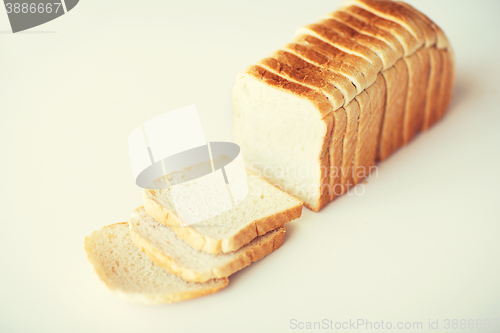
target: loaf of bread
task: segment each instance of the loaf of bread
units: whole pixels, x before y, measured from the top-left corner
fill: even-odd
[[[377,162],[385,160],[399,148],[411,141],[419,132],[427,129],[443,117],[450,103],[454,82],[454,57],[449,42],[441,29],[422,13],[405,3],[387,0],[349,0],[337,11],[321,18],[318,22],[299,29],[296,38],[290,43],[243,71],[237,78],[233,89],[234,125],[235,140],[241,146],[247,167],[280,188],[300,199],[313,211],[318,211],[330,201],[343,194],[370,174]]]

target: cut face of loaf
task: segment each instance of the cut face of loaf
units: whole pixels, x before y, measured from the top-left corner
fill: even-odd
[[[176,302],[194,298],[213,293],[227,286],[228,278],[215,279],[202,283],[189,282],[157,266],[144,254],[135,247],[130,236],[127,223],[120,223],[105,227],[93,233],[85,239],[85,247],[89,260],[100,278],[114,294],[127,301],[148,304],[159,304]]]
[[[442,30],[424,15],[405,3],[385,0],[350,0],[338,11],[325,16],[318,22],[300,29],[295,40],[240,74],[233,89],[234,127],[235,140],[240,145],[247,166],[277,186],[302,200],[309,209],[317,211],[327,203],[345,192],[368,176],[377,162],[384,160],[401,147],[409,142],[420,132],[427,129],[443,117],[450,102],[455,78],[453,52]]]
[[[129,222],[130,233],[135,245],[159,266],[188,281],[205,282],[213,279],[226,277],[260,259],[280,247],[285,235],[285,227],[278,228],[256,238],[238,250],[233,252],[221,254],[213,254],[193,248],[173,232],[171,228],[161,224],[146,214],[145,209],[141,207],[134,211]]]

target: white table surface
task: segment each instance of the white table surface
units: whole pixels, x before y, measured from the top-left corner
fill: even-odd
[[[292,332],[294,322],[367,320],[373,322],[422,322],[425,329],[438,319],[439,332],[456,331],[444,328],[446,319],[500,319],[500,122],[499,97],[500,1],[416,0],[410,2],[437,22],[449,36],[457,57],[457,83],[451,110],[444,120],[379,166],[378,177],[369,178],[362,195],[343,196],[317,214],[305,209],[301,218],[289,224],[285,241],[281,249],[231,277],[229,287],[216,294],[172,305],[148,306],[125,303],[110,294],[95,274],[83,250],[84,237],[102,226],[127,220],[132,209],[141,205],[141,191],[134,183],[129,162],[127,139],[132,129],[152,117],[181,106],[196,103],[208,141],[232,140],[230,90],[238,71],[292,39],[295,29],[337,8],[340,0],[320,1],[263,0],[242,2],[217,0],[179,3],[171,1],[109,1],[83,0],[71,12],[58,19],[22,33],[11,34],[6,12],[0,9],[0,130],[1,174],[0,199],[2,218],[0,236],[0,332]],[[467,329],[467,333],[486,330]]]

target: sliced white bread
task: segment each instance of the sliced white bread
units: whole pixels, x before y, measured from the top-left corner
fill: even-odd
[[[176,214],[174,205],[170,193],[170,189],[144,190],[144,207],[147,213],[157,221],[172,228],[176,234],[194,248],[215,254],[231,252],[239,249],[250,242],[255,238],[272,230],[283,226],[284,224],[300,217],[302,210],[302,202],[268,183],[254,174],[247,172],[248,193],[244,200],[235,207],[219,215],[191,225],[186,225]]]
[[[132,213],[129,223],[130,233],[135,245],[149,257],[153,262],[188,281],[205,282],[213,279],[226,277],[260,259],[280,247],[285,235],[286,227],[280,227],[256,238],[238,250],[232,252],[220,254],[213,254],[193,248],[173,232],[171,228],[161,224],[145,213],[144,207],[140,207]]]
[[[136,248],[130,237],[128,223],[118,223],[103,228],[86,237],[84,244],[89,260],[100,278],[114,294],[126,301],[148,304],[159,304],[176,302],[194,298],[213,293],[225,287],[228,283],[228,278],[214,279],[203,283],[189,282],[157,266],[144,254]]]
[[[334,72],[308,62],[290,52],[282,50],[278,50],[269,57],[260,60],[258,64],[270,71],[288,80],[305,86],[314,90],[317,90],[325,95],[332,104],[333,111],[344,105],[344,95],[340,89],[341,85],[337,84],[332,77],[335,77]]]
[[[404,53],[403,46],[395,36],[387,31],[370,24],[363,20],[342,9],[340,9],[330,14],[326,17],[330,17],[346,25],[360,33],[379,40],[389,46],[392,51],[390,54],[394,53],[390,60],[384,68],[385,69],[392,67],[399,58],[403,57]],[[383,46],[381,50],[384,50]]]
[[[235,138],[242,148],[246,161],[260,166],[270,174],[266,179],[302,199],[314,212],[368,175],[377,158],[383,160],[414,137],[417,132],[430,126],[442,116],[450,101],[454,78],[453,54],[446,37],[434,23],[410,6],[399,2],[379,0],[350,0],[338,11],[327,16],[321,21],[298,30],[301,35],[258,65],[249,67],[237,79],[233,94]],[[317,172],[310,187],[314,191],[302,193],[299,189],[308,189],[306,177],[285,173],[275,177],[275,171],[290,165],[305,168],[314,164],[314,170],[328,166],[328,200],[325,200],[323,187],[325,183],[323,173]],[[320,140],[324,133],[332,133],[326,138],[329,160],[323,160],[325,141]],[[329,131],[328,113],[333,115],[333,129]],[[309,140],[310,133],[316,133],[319,126],[321,135]],[[307,146],[312,154],[303,153]],[[339,99],[338,90],[343,96],[343,100]],[[263,150],[272,147],[268,154]],[[294,59],[287,55],[293,53]]]
[[[366,87],[366,80],[360,71],[354,66],[339,59],[336,59],[330,55],[325,54],[324,50],[320,49],[316,46],[321,45],[329,49],[328,44],[312,37],[307,40],[300,41],[296,39],[292,42],[287,44],[282,49],[292,53],[293,53],[307,61],[330,70],[333,72],[337,73],[337,77],[335,78],[339,85],[339,90],[341,90],[344,95],[344,105],[346,105],[360,92]],[[313,41],[316,43],[309,43]]]
[[[359,32],[341,21],[330,16],[329,16],[317,23],[329,29],[330,29],[336,33],[343,35],[362,45],[371,49],[376,55],[380,59],[382,67],[378,71],[390,68],[398,60],[398,56],[394,49],[384,42],[370,35]]]
[[[411,55],[423,44],[423,40],[419,42],[410,32],[401,25],[393,21],[373,13],[363,8],[353,5],[347,4],[339,10],[341,10],[372,26],[385,31],[389,34],[395,36],[402,46],[404,51],[404,56]]]
[[[413,38],[408,40],[414,42],[409,46],[405,55],[408,56],[412,54],[425,44],[425,35],[418,23],[413,18],[413,12],[393,1],[365,0],[349,0],[343,5],[349,5],[358,6],[376,15],[399,25],[405,29]]]
[[[358,65],[364,65],[360,67],[367,81],[367,86],[371,85],[376,79],[377,74],[383,67],[381,59],[377,55],[371,48],[359,43],[354,39],[348,37],[325,24],[323,24],[322,21],[302,27],[296,31],[297,36],[306,35],[313,36],[325,42],[346,53],[358,58]]]
[[[386,83],[386,107],[381,132],[378,155],[379,160],[382,161],[388,158],[393,153],[403,145],[403,130],[406,99],[408,84],[408,69],[404,60],[400,59],[393,67],[382,72]]]
[[[332,61],[342,65],[339,66],[351,65],[351,71],[354,75],[350,77],[352,83],[356,86],[358,94],[371,84],[371,80],[376,77],[376,73],[369,62],[365,59],[356,55],[348,53],[321,39],[315,36],[309,35],[301,35],[293,39],[296,43],[312,47],[319,52],[326,56]]]

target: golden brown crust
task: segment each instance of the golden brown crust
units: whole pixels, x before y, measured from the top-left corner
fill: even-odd
[[[174,212],[161,205],[154,200],[154,194],[149,190],[144,190],[143,201],[146,212],[158,222],[170,227],[176,234],[194,248],[215,254],[231,252],[237,250],[258,236],[262,235],[271,230],[281,227],[285,224],[301,216],[302,208],[302,202],[284,211],[270,215],[250,223],[241,229],[230,238],[217,239],[201,234],[189,225],[181,227],[183,224]]]
[[[388,20],[390,20],[402,26],[414,37],[415,43],[411,45],[406,54],[407,57],[412,54],[425,44],[425,35],[418,23],[413,19],[414,15],[414,12],[392,1],[378,0],[350,0],[350,3],[372,12],[372,13]]]
[[[421,30],[423,34],[424,38],[424,47],[428,48],[436,45],[437,41],[437,35],[435,30],[429,23],[427,18],[427,20],[421,15],[419,13],[416,9],[404,3],[392,1],[393,5],[398,8],[406,16],[412,19],[415,23]]]
[[[440,87],[440,91],[439,96],[440,96],[438,109],[439,113],[439,120],[443,117],[448,109],[452,98],[455,81],[455,71],[454,64],[453,53],[448,50],[440,50],[442,58],[443,64],[443,82]]]
[[[421,44],[417,40],[409,31],[399,24],[393,21],[386,19],[375,14],[367,10],[357,6],[350,6],[348,7],[344,7],[343,10],[359,19],[364,21],[373,26],[386,31],[386,32],[395,36],[401,44],[404,50],[404,55],[410,55],[416,51]]]
[[[367,22],[351,14],[347,11],[342,9],[330,14],[331,17],[343,23],[353,29],[363,34],[370,36],[379,40],[389,46],[394,52],[394,56],[391,60],[391,63],[387,65],[386,69],[392,67],[398,59],[399,60],[404,54],[404,50],[402,45],[394,35]]]
[[[344,137],[341,176],[341,186],[342,194],[346,193],[354,184],[355,158],[356,152],[359,123],[360,109],[358,102],[355,99],[344,108],[346,112],[347,118],[346,133]]]
[[[111,290],[117,297],[127,302],[140,303],[148,305],[152,305],[167,304],[174,303],[196,298],[215,293],[224,288],[228,285],[229,281],[227,278],[223,278],[224,282],[214,287],[201,289],[194,291],[189,291],[165,294],[158,294],[136,293],[126,293],[119,290]]]
[[[272,236],[262,240],[241,252],[236,258],[220,267],[213,267],[209,270],[205,271],[196,271],[177,262],[172,258],[168,256],[159,249],[135,232],[130,227],[130,232],[132,239],[137,247],[151,259],[157,265],[182,278],[187,281],[198,282],[205,282],[217,278],[223,278],[227,277],[269,254],[281,246],[284,239],[286,230],[285,227],[281,227]]]
[[[452,49],[446,36],[440,27],[436,23],[431,20],[424,14],[408,4],[400,1],[397,1],[398,4],[412,10],[414,14],[418,16],[425,24],[433,30],[436,36],[436,42],[435,46],[439,49],[447,49],[449,50]]]
[[[329,174],[330,181],[329,184],[329,200],[331,201],[342,194],[341,174],[343,150],[343,143],[346,132],[347,120],[347,115],[344,108],[340,108],[333,113],[334,119],[334,128],[331,135],[329,150],[330,161]]]
[[[385,110],[383,109],[385,94],[384,87],[379,86],[385,83],[384,79],[380,73],[375,84],[370,87],[364,92],[355,98],[360,107],[360,112],[357,145],[355,160],[355,172],[354,183],[357,184],[370,174],[376,162],[378,142],[380,135],[383,114]]]
[[[207,295],[212,294],[224,288],[228,285],[229,281],[227,278],[223,278],[224,282],[214,287],[201,289],[193,291],[189,291],[165,294],[132,293],[126,293],[116,289],[110,291],[117,296],[117,297],[127,302],[140,303],[148,305],[152,305],[167,304],[179,302],[200,297]]]
[[[272,54],[272,56],[261,60],[258,64],[269,70],[287,79],[301,84],[314,89],[318,89],[325,94],[332,104],[333,109],[336,109],[342,106],[344,102],[343,94],[332,84],[330,79],[331,71],[312,64],[307,62],[293,54],[285,51],[280,50]]]
[[[386,82],[382,73],[379,73],[376,83],[366,90],[370,98],[371,105],[372,111],[379,117],[374,117],[374,130],[373,128],[374,134],[378,132],[376,139],[374,139],[372,144],[375,146],[375,152],[372,152],[373,147],[371,147],[369,151],[373,154],[371,158],[373,158],[377,161],[378,154],[378,150],[380,145],[380,141],[384,117],[386,111],[387,95],[387,89]]]
[[[267,70],[263,67],[258,65],[254,65],[247,68],[246,73],[249,74],[273,87],[286,91],[298,97],[307,99],[320,110],[322,117],[324,117],[333,111],[332,105],[325,96],[312,89],[298,83],[292,82]]]
[[[428,78],[428,73],[429,69],[428,62],[423,63],[422,58],[422,49],[409,57],[404,58],[408,69],[408,89],[405,108],[403,133],[404,145],[410,142],[422,128],[425,105],[426,89]]]
[[[382,161],[389,157],[389,156],[403,145],[403,123],[406,99],[408,80],[408,76],[406,64],[402,58],[392,68],[382,72],[386,85],[386,108],[383,121],[378,154],[378,159]]]
[[[381,67],[377,69],[377,72],[390,67],[397,61],[398,57],[394,49],[380,39],[364,34],[332,17],[333,18],[325,19],[318,23],[322,25],[338,34],[341,34],[360,44],[373,50],[378,58],[379,58]]]
[[[372,47],[368,47],[360,43],[356,40],[346,36],[325,24],[320,22],[308,25],[302,31],[312,31],[316,36],[337,48],[347,53],[364,59],[368,61],[367,68],[364,72],[367,79],[367,84],[370,85],[375,81],[376,75],[382,68],[382,61],[373,50]],[[375,78],[370,78],[371,76],[375,76]]]
[[[344,97],[344,105],[348,104],[353,99],[354,99],[357,93],[356,86],[347,78],[350,76],[357,75],[353,71],[350,65],[344,65],[340,62],[332,60],[312,47],[307,45],[296,43],[289,43],[283,48],[287,51],[319,67],[329,70],[332,74],[331,78],[332,82],[342,93]]]
[[[443,72],[442,73],[443,61],[440,50],[434,47],[426,49],[429,55],[430,63],[430,71],[429,80],[427,85],[426,100],[422,130],[427,130],[439,120],[439,105],[438,103],[440,96],[439,96]]]
[[[351,65],[351,76],[349,77],[351,81],[357,88],[358,93],[362,92],[368,85],[370,68],[370,63],[365,59],[358,56],[347,53],[332,45],[316,37],[308,35],[303,35],[296,38],[295,41],[300,44],[311,46],[316,50],[339,64],[340,64],[342,70],[342,66]]]

